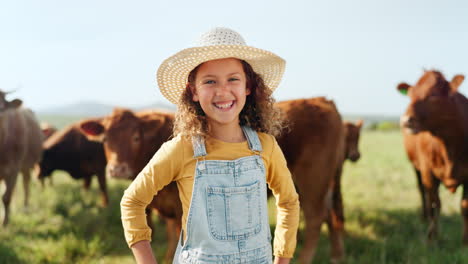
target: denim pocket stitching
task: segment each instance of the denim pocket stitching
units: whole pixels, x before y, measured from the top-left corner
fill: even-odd
[[[260,195],[259,196],[260,188],[260,182],[258,180],[249,186],[229,187],[220,187],[208,186],[206,187],[207,201],[207,215],[210,232],[214,239],[223,241],[233,241],[245,239],[257,234],[261,231],[261,205],[259,201]],[[253,202],[248,205],[248,218],[249,226],[246,231],[242,233],[232,234],[231,219],[231,211],[230,196],[233,195],[247,195],[251,198],[244,197],[248,200]],[[224,233],[217,230],[215,220],[215,212],[220,212],[219,208],[215,208],[213,195],[223,196],[221,197],[224,202],[224,206],[221,211],[224,211],[224,223],[223,229],[226,229]],[[253,214],[258,214],[256,223],[252,223],[254,218]],[[254,195],[257,197],[250,197]],[[258,206],[257,210],[254,209]]]

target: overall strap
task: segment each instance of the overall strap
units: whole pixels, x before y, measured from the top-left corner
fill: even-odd
[[[192,139],[192,143],[194,154],[194,158],[202,157],[207,155],[206,149],[205,146],[205,141],[203,137],[199,136],[193,136]]]
[[[262,150],[262,148],[260,140],[256,131],[251,128],[252,127],[246,126],[242,126],[242,128],[247,139],[249,146],[250,149],[255,152],[261,152]]]

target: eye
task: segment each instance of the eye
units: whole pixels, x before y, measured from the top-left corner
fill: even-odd
[[[140,136],[138,135],[134,135],[132,140],[134,140],[132,141],[136,143],[140,141]]]
[[[232,81],[238,81],[241,79],[233,77],[231,78],[229,78],[230,83]]]
[[[206,80],[202,83],[205,84],[213,84],[216,82],[213,80]]]

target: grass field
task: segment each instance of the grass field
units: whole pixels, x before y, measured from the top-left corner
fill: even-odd
[[[360,145],[362,157],[356,164],[347,163],[344,168],[343,183],[347,234],[345,240],[347,263],[468,263],[468,249],[461,246],[462,225],[459,207],[461,187],[456,194],[451,194],[441,187],[442,213],[440,224],[440,238],[436,243],[427,244],[425,238],[426,225],[420,219],[420,199],[416,188],[415,177],[404,153],[400,132],[363,132]],[[73,181],[66,173],[56,172],[53,176],[54,184],[42,188],[37,181],[33,181],[31,193],[32,198],[28,209],[23,208],[23,195],[20,181],[18,182],[11,209],[12,213],[10,224],[6,229],[0,227],[0,263],[134,263],[131,253],[124,241],[120,220],[119,205],[120,198],[128,182],[109,180],[110,202],[109,208],[100,208],[99,203],[99,194],[95,180],[89,193],[81,189],[81,182]],[[314,263],[328,263],[329,250],[326,227],[324,226]],[[156,237],[152,247],[161,261],[165,250],[165,238],[162,223],[157,223]],[[299,252],[303,238],[300,231],[298,245]],[[3,205],[0,205],[0,219],[3,219]],[[2,184],[0,192],[5,191]]]

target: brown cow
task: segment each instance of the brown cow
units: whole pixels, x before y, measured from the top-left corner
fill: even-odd
[[[360,133],[361,127],[362,129],[363,121],[359,120],[354,123],[347,121],[344,122],[345,132],[346,136],[345,145],[345,158],[353,162],[355,162],[360,159],[360,154],[358,146],[359,142]]]
[[[344,224],[345,220],[344,213],[343,200],[341,190],[341,180],[343,168],[343,164],[345,160],[349,160],[352,162],[358,161],[361,155],[360,154],[358,146],[359,142],[360,132],[363,122],[362,120],[359,120],[355,123],[345,121],[343,124],[345,137],[344,152],[344,159],[337,167],[337,171],[334,180],[332,184],[333,188],[332,197],[332,208],[331,214],[333,226],[341,230],[344,230]],[[338,261],[344,257],[344,247],[342,256],[338,256],[332,261]],[[340,239],[338,243],[343,243]],[[332,240],[332,247],[334,242]]]
[[[69,126],[61,131],[55,133],[46,140],[43,144],[43,157],[39,165],[38,177],[42,182],[46,177],[50,177],[55,170],[63,170],[70,174],[73,179],[84,179],[84,189],[89,190],[93,175],[97,175],[99,186],[101,192],[102,206],[108,206],[108,196],[107,191],[105,170],[106,166],[106,160],[102,143],[91,141],[86,138],[80,131],[78,122]]]
[[[6,93],[0,91],[0,181],[4,180],[6,184],[6,190],[2,198],[4,206],[4,216],[3,225],[6,226],[9,221],[9,208],[13,191],[16,185],[17,177],[20,171],[23,175],[23,184],[25,196],[24,202],[27,207],[29,198],[29,192],[30,172],[36,163],[40,160],[42,151],[41,145],[43,140],[43,136],[38,123],[34,114],[31,110],[21,107],[21,100],[17,99],[8,102],[5,98]]]
[[[103,140],[105,152],[107,159],[107,173],[110,177],[124,179],[133,180],[149,161],[163,143],[171,137],[174,117],[173,113],[166,113],[154,111],[146,111],[135,113],[129,110],[121,109],[116,109],[112,114],[101,121],[94,121],[82,122],[81,127],[82,131],[90,138],[94,140]],[[149,207],[156,209],[159,214],[166,220],[168,240],[168,246],[165,259],[170,263],[175,252],[181,228],[182,206],[179,197],[177,186],[175,181],[161,190],[153,199]],[[148,224],[151,225],[150,217],[148,213],[147,218]]]
[[[455,192],[458,186],[463,185],[463,196],[461,202],[461,209],[464,227],[463,236],[463,243],[468,246],[468,99],[457,90],[465,78],[457,74],[449,83],[439,71],[426,71],[414,86],[404,83],[398,84],[398,91],[409,95],[411,101],[405,113],[401,118],[405,147],[409,158],[416,172],[419,189],[421,193],[423,209],[423,216],[429,219],[428,239],[432,240],[437,237],[438,221],[441,204],[438,192],[439,183],[443,183],[450,191]]]
[[[332,261],[341,260],[344,256],[343,233],[342,213],[336,211],[342,209],[341,200],[334,202],[338,194],[334,194],[334,190],[339,189],[338,182],[345,157],[345,127],[334,103],[322,97],[278,102],[277,106],[284,112],[290,124],[290,129],[278,138],[278,142],[285,156],[296,186],[305,219],[305,241],[298,260],[302,263],[310,263],[315,253],[322,223],[327,222],[330,232]]]

